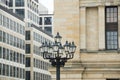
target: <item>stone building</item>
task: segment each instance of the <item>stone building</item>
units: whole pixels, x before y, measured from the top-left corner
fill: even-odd
[[[63,38],[63,42],[65,42],[65,40],[71,41],[75,41],[75,42],[77,46],[76,52],[74,58],[66,63],[65,67],[61,68],[61,80],[120,80],[120,49],[119,51],[120,43],[120,36],[119,32],[120,28],[120,0],[55,0],[54,3],[55,7],[54,16],[54,28],[55,33],[60,31],[60,33]],[[50,71],[51,71],[53,80],[55,80],[56,75],[55,77],[56,71],[55,73],[55,68],[51,68]]]

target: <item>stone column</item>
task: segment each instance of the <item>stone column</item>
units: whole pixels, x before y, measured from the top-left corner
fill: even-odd
[[[103,6],[99,6],[98,9],[98,20],[99,18],[98,27],[99,27],[98,30],[99,31],[98,34],[99,38],[98,43],[99,44],[98,49],[100,50],[104,50],[105,48],[105,7]]]
[[[80,48],[81,50],[85,50],[86,48],[86,7],[80,7]]]
[[[118,6],[118,47],[120,51],[120,15],[119,17],[120,13],[120,6]]]

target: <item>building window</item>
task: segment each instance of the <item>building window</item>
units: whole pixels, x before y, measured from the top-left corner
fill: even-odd
[[[21,17],[24,18],[24,12],[25,14],[24,9],[16,9],[15,12],[17,14]]]
[[[13,0],[9,0],[9,7],[12,7],[13,5]]]
[[[2,47],[0,45],[0,58],[2,58]]]
[[[24,80],[30,80],[30,71],[26,71],[26,79]]]
[[[2,40],[2,31],[0,29],[0,43]]]
[[[26,40],[30,40],[30,31],[26,31],[26,38],[25,36]]]
[[[30,53],[30,48],[31,50],[30,45],[30,44],[26,44],[26,53]]]
[[[47,25],[51,25],[52,23],[52,17],[45,17],[44,20],[44,24]]]
[[[30,67],[30,65],[31,59],[28,57],[26,57],[26,67]]]
[[[114,7],[106,7],[105,12],[105,33],[106,41],[105,39],[106,45],[106,49],[110,50],[114,50],[118,49],[118,11],[117,7],[113,6]]]
[[[24,0],[15,0],[15,4],[17,7],[20,6],[24,6]]]
[[[42,17],[38,18],[41,19],[39,21],[39,25],[42,25]]]
[[[120,79],[114,78],[110,78],[112,79],[105,79],[108,80],[120,80]]]
[[[52,27],[45,27],[44,30],[48,32],[48,33],[52,33]]]

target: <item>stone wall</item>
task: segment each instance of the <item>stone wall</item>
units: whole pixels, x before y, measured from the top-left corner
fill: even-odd
[[[71,41],[75,41],[75,44],[77,44],[77,48],[74,59],[71,60],[66,63],[65,67],[62,67],[61,70],[61,80],[105,80],[111,78],[120,78],[120,54],[119,50],[105,50],[105,6],[118,6],[118,20],[120,20],[120,16],[119,11],[120,13],[120,8],[119,3],[120,5],[120,0],[55,0],[54,4],[55,4],[54,23],[55,32],[60,32],[60,34],[64,37],[63,42],[66,40]],[[50,70],[52,74],[53,80],[55,80],[56,75],[55,68],[50,69]],[[118,25],[119,31],[120,29],[120,22]],[[119,43],[120,46],[120,39],[118,39]]]

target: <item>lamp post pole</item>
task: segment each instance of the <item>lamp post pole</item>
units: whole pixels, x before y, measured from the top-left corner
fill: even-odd
[[[63,46],[61,43],[61,38],[62,38],[59,34],[58,32],[57,35],[53,38],[55,38],[55,42],[53,43],[48,43],[46,42],[42,43],[41,47],[40,45],[40,51],[42,55],[43,53],[43,58],[45,59],[49,59],[51,63],[52,66],[56,67],[56,80],[60,80],[60,67],[65,65],[65,62],[67,62],[67,60],[72,59],[74,56],[74,52],[75,54],[76,47],[73,41],[71,44],[69,41],[69,44],[67,40],[66,42]]]
[[[57,59],[56,62],[56,80],[60,80],[60,59]]]

